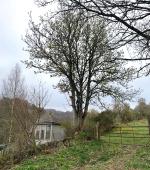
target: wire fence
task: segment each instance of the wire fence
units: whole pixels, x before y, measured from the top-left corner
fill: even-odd
[[[103,136],[101,136],[101,139],[110,144],[112,143],[113,144],[130,145],[150,145],[150,136],[149,132],[150,126],[121,126],[117,126],[113,128],[111,132],[108,133]]]

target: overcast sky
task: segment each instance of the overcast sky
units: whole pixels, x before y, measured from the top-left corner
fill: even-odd
[[[46,83],[49,90],[51,94],[50,101],[48,107],[57,109],[62,110],[66,110],[69,108],[68,104],[64,95],[59,93],[58,91],[53,89],[52,85],[57,83],[55,79],[50,79],[48,75],[43,74],[35,75],[33,71],[33,70],[26,69],[24,65],[19,61],[23,60],[28,59],[29,55],[25,52],[23,51],[23,47],[25,47],[25,45],[21,38],[21,37],[25,35],[25,32],[28,27],[28,21],[29,19],[28,12],[33,11],[33,15],[35,19],[37,19],[39,14],[44,12],[44,9],[40,8],[40,9],[34,4],[34,0],[1,0],[0,11],[0,87],[2,83],[2,81],[9,73],[12,68],[16,63],[20,63],[23,73],[25,76],[28,85],[35,85],[36,81],[41,80]],[[142,97],[146,98],[147,102],[150,102],[150,89],[149,91],[150,78],[148,77],[137,80],[133,83],[134,87],[138,89],[138,88],[143,89],[143,91],[141,95]],[[54,9],[53,5],[49,8]]]
[[[1,0],[0,11],[0,86],[2,86],[2,81],[10,72],[12,68],[13,67],[14,67],[16,63],[20,64],[27,83],[28,85],[33,86],[37,83],[35,82],[41,81],[46,84],[46,85],[49,89],[50,95],[50,101],[48,105],[48,107],[57,109],[62,110],[67,110],[69,106],[68,107],[68,102],[66,102],[66,97],[62,94],[61,94],[56,90],[51,86],[57,82],[55,79],[50,79],[48,75],[42,74],[35,75],[33,71],[33,70],[24,68],[26,66],[19,61],[23,60],[28,59],[29,56],[28,53],[23,51],[24,46],[25,48],[25,44],[22,40],[23,35],[24,36],[26,31],[28,27],[29,14],[28,13],[32,10],[34,19],[37,19],[39,14],[44,12],[42,8],[39,9],[34,3],[34,0]]]

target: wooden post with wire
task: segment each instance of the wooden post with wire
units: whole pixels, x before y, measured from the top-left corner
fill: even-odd
[[[122,144],[122,127],[120,125],[120,132],[121,142],[121,146]]]

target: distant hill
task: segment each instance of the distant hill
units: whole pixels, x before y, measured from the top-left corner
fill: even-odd
[[[46,112],[51,113],[53,118],[53,121],[61,123],[69,121],[73,121],[74,115],[74,113],[69,111],[63,112],[64,111],[60,111],[53,109],[46,109]]]

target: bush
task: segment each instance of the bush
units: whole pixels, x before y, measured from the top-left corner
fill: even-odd
[[[100,134],[102,134],[107,131],[109,131],[113,128],[115,121],[116,114],[113,112],[109,110],[105,111],[102,112],[94,118],[95,123],[97,124],[97,128],[98,128]]]
[[[132,109],[128,108],[126,109],[125,107],[120,114],[120,116],[121,122],[126,123],[132,121],[136,119],[136,114]]]
[[[65,129],[65,136],[68,137],[74,137],[75,130],[75,126],[70,122],[68,121],[64,122],[63,121],[62,125]]]
[[[82,140],[90,140],[88,141],[95,139],[94,129],[89,129],[91,128],[87,129],[83,129],[83,131],[81,131],[78,135],[77,139]]]

